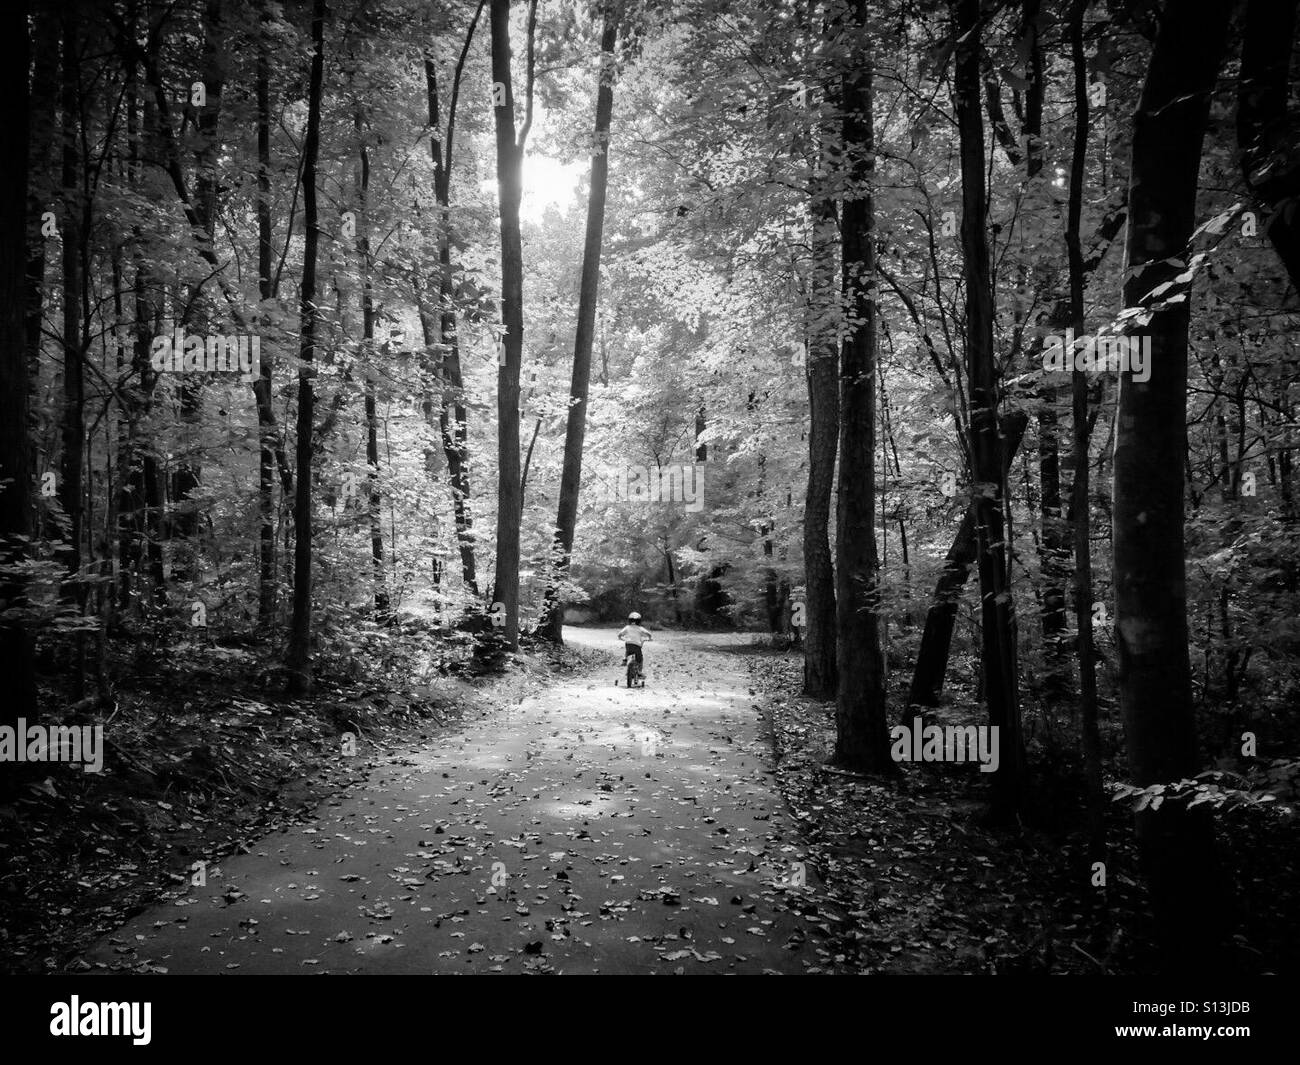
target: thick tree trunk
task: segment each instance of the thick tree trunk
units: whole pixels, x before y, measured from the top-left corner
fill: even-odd
[[[496,527],[496,562],[493,597],[494,615],[501,617],[500,635],[512,650],[518,646],[521,500],[520,481],[521,477],[519,387],[523,342],[523,269],[519,210],[522,193],[522,159],[528,119],[521,137],[516,140],[509,32],[510,0],[490,0],[491,56],[496,136],[502,272],[502,311],[504,334],[500,346],[497,387],[498,441],[498,505]],[[531,94],[531,38],[532,20],[530,16],[530,67],[529,90]],[[496,615],[496,604],[501,604],[501,613]]]
[[[834,191],[819,160],[815,165],[810,188],[811,254],[805,335],[807,347],[806,373],[809,402],[809,462],[803,526],[803,547],[805,575],[804,695],[818,699],[836,698],[837,687],[835,574],[829,536],[831,499],[834,490],[840,426],[838,341],[839,296],[835,286],[837,221]],[[831,134],[824,117],[831,101],[818,100],[814,136],[819,139]]]
[[[1199,766],[1189,674],[1184,535],[1183,468],[1187,445],[1186,408],[1189,308],[1185,300],[1156,310],[1148,325],[1153,370],[1145,383],[1121,373],[1114,462],[1113,541],[1120,699],[1127,733],[1129,765],[1134,782],[1142,787],[1194,777]],[[1209,105],[1228,35],[1229,2],[1218,0],[1207,4],[1166,6],[1134,120],[1124,300],[1126,307],[1138,307],[1155,287],[1176,277],[1194,227],[1200,158]],[[1171,963],[1181,968],[1210,965],[1222,935],[1225,910],[1214,870],[1212,824],[1203,807],[1191,812],[1177,800],[1137,814],[1137,835],[1160,937]]]
[[[853,67],[841,77],[845,193],[841,225],[843,290],[850,323],[842,350],[840,369],[840,460],[838,486],[836,554],[837,642],[836,761],[846,767],[881,773],[896,771],[890,752],[879,619],[878,562],[875,539],[875,463],[876,325],[872,181],[874,177],[873,104],[873,69],[866,39],[866,0],[853,0],[846,26],[853,39]]]
[[[311,635],[312,528],[312,465],[315,397],[313,388],[315,340],[319,314],[316,302],[316,281],[319,238],[317,196],[317,163],[319,152],[323,72],[325,0],[314,0],[312,22],[313,56],[311,66],[307,128],[303,152],[302,178],[305,238],[300,303],[300,365],[298,377],[297,456],[294,515],[294,573],[293,610],[286,664],[290,695],[308,695],[312,688],[310,649]]]
[[[0,126],[0,158],[8,161],[0,171],[0,484],[0,564],[7,571],[0,575],[0,599],[9,610],[26,606],[26,585],[7,569],[22,564],[29,556],[33,499],[29,432],[30,382],[24,296],[27,289],[27,244],[28,118],[29,114],[27,1],[15,0],[0,11],[0,26],[10,49],[9,61],[0,68],[0,83],[11,112]],[[12,615],[0,621],[0,674],[5,678],[6,696],[0,703],[0,725],[13,727],[19,717],[36,718],[36,691],[31,637],[25,622]],[[14,780],[12,772],[3,775],[3,787],[8,789]]]
[[[615,7],[611,2],[605,8],[591,173],[569,405],[567,415],[564,455],[553,549],[553,574],[546,592],[540,633],[552,641],[561,643],[564,607],[563,588],[569,570],[578,510],[594,335],[609,162],[610,129],[613,97],[614,55],[618,25]]]
[[[1018,671],[1014,606],[1009,581],[1003,514],[1005,479],[998,429],[998,384],[993,343],[993,305],[986,205],[984,126],[980,104],[980,0],[956,0],[954,33],[957,41],[954,88],[960,144],[962,180],[961,242],[964,260],[967,376],[969,393],[972,476],[978,488],[973,502],[977,560],[981,595],[981,635],[984,693],[991,727],[998,729],[1000,764],[993,776],[993,815],[996,820],[1014,818],[1022,802],[1023,755],[1019,727]]]

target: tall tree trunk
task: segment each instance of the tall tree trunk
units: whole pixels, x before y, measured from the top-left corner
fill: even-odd
[[[0,26],[11,50],[7,61],[0,69],[3,97],[12,110],[0,127],[0,158],[8,161],[0,171],[0,485],[0,597],[10,614],[0,621],[0,674],[5,678],[6,696],[0,703],[0,725],[14,727],[19,717],[36,718],[36,690],[31,636],[25,622],[14,613],[27,605],[26,585],[12,570],[29,558],[32,523],[32,478],[29,433],[30,381],[24,296],[28,290],[27,213],[29,91],[28,82],[28,5],[26,0],[16,0],[0,10]],[[14,782],[12,772],[2,775],[6,789]]]
[[[193,209],[198,223],[199,237],[211,262],[215,262],[215,230],[218,199],[218,180],[219,128],[224,81],[225,47],[222,0],[205,0],[202,75],[205,102],[194,119],[198,139]],[[197,575],[198,538],[200,527],[200,513],[192,497],[201,485],[201,461],[191,453],[182,459],[175,473],[173,534],[180,542],[173,556],[173,580],[181,581],[193,580]],[[203,404],[202,377],[186,375],[179,384],[181,419],[197,435],[202,422]],[[202,281],[192,287],[187,306],[198,315],[200,333],[214,332],[215,301],[201,295]]]
[[[587,218],[581,277],[571,387],[567,418],[563,464],[553,548],[553,572],[547,588],[539,632],[554,643],[562,642],[563,589],[570,565],[578,509],[597,303],[609,161],[610,132],[615,68],[614,53],[618,26],[616,8],[611,1],[605,6]]]
[[[141,462],[138,453],[138,425],[141,405],[134,390],[124,390],[121,415],[124,423],[119,458],[118,500],[116,505],[118,566],[115,585],[116,617],[131,607],[135,585],[134,569],[142,539],[142,515]],[[139,94],[137,82],[137,66],[132,57],[124,56],[125,79],[124,102],[126,117],[127,156],[124,176],[128,185],[134,186],[139,179],[140,161]],[[114,297],[120,344],[127,341],[125,297],[126,293],[125,268],[119,263],[115,269],[115,288],[122,288]],[[139,241],[139,226],[132,226],[131,242]],[[133,374],[138,372],[133,349],[131,364]],[[127,241],[123,242],[116,255],[124,255]],[[132,349],[138,347],[138,338]]]
[[[874,179],[873,100],[873,66],[866,34],[867,0],[852,0],[846,27],[852,38],[852,66],[841,77],[844,198],[841,230],[843,287],[848,324],[840,362],[840,460],[838,486],[836,554],[837,645],[836,762],[847,767],[888,774],[896,769],[890,754],[883,661],[878,622],[879,579],[875,537],[875,468],[876,322],[872,183]]]
[[[1184,536],[1183,465],[1187,447],[1186,406],[1189,311],[1186,300],[1157,309],[1149,323],[1152,371],[1146,383],[1121,373],[1114,463],[1113,542],[1120,699],[1126,728],[1130,773],[1140,787],[1195,777],[1199,765],[1189,673]],[[1176,277],[1194,227],[1201,147],[1212,93],[1228,35],[1229,2],[1165,7],[1134,120],[1124,298],[1126,307],[1140,306],[1155,287]],[[1190,812],[1181,801],[1165,801],[1158,809],[1146,808],[1136,818],[1138,840],[1159,934],[1171,963],[1182,967],[1210,965],[1223,934],[1225,910],[1214,870],[1212,823],[1203,806]]]
[[[808,470],[802,542],[805,572],[804,694],[815,699],[835,699],[837,689],[835,573],[829,537],[830,514],[840,430],[838,329],[839,295],[835,287],[837,220],[834,187],[829,183],[819,143],[811,147],[817,155],[810,184],[811,255],[805,336],[807,345],[806,376],[809,399]],[[818,142],[833,135],[826,119],[831,99],[818,99],[814,137]],[[825,82],[826,97],[832,94],[833,84]]]
[[[276,557],[274,485],[274,453],[276,446],[276,421],[273,404],[272,356],[268,345],[261,345],[257,382],[253,384],[259,428],[258,510],[259,514],[259,572],[258,627],[264,634],[273,627],[277,608],[278,592]],[[271,195],[269,53],[267,0],[260,0],[260,15],[257,41],[256,86],[258,176],[257,182],[258,266],[259,294],[265,314],[267,301],[273,299]]]
[[[1101,739],[1099,730],[1092,619],[1091,520],[1089,500],[1089,467],[1088,382],[1085,372],[1076,370],[1072,377],[1073,439],[1074,468],[1071,511],[1074,524],[1074,591],[1078,642],[1077,653],[1080,675],[1079,702],[1088,815],[1089,862],[1103,862],[1106,856],[1105,797],[1103,784]],[[1089,105],[1084,37],[1084,18],[1089,0],[1072,0],[1069,30],[1074,79],[1075,130],[1072,156],[1066,232],[1072,326],[1076,337],[1085,335],[1084,264],[1080,227],[1089,133]]]
[[[371,545],[373,593],[376,614],[382,619],[388,616],[390,601],[386,586],[384,563],[384,542],[381,515],[381,495],[378,484],[379,472],[377,396],[375,376],[370,369],[375,360],[374,342],[375,314],[368,221],[369,155],[363,141],[360,151],[360,218],[358,224],[358,242],[363,274],[362,294],[363,346],[366,363],[364,387],[364,413],[366,429],[366,449],[368,469],[368,516]],[[361,116],[358,110],[356,123],[358,136],[362,137]]]
[[[63,200],[62,241],[63,305],[63,377],[62,456],[59,498],[64,514],[62,559],[68,576],[62,593],[80,608],[85,600],[81,574],[83,535],[83,467],[85,450],[83,361],[85,350],[82,311],[82,209],[78,137],[80,102],[78,42],[78,19],[73,0],[65,0],[62,12],[63,56],[61,90],[62,127],[61,180]],[[80,699],[84,694],[84,634],[79,632],[76,638],[76,664],[73,677],[73,698]]]
[[[158,450],[141,442],[135,429],[151,410],[158,374],[153,370],[150,357],[151,341],[161,330],[162,289],[153,274],[143,228],[138,222],[132,226],[131,249],[134,268],[132,283],[133,346],[132,369],[139,387],[129,392],[128,431],[129,456],[124,465],[122,494],[119,509],[120,600],[125,610],[133,605],[142,613],[146,607],[145,588],[150,592],[149,602],[158,607],[165,605],[166,594],[162,547],[164,514],[163,479]],[[138,193],[143,186],[145,160],[158,158],[160,146],[155,105],[149,93],[140,93],[140,58],[136,51],[118,44],[126,74],[126,90],[129,186]],[[128,7],[127,34],[132,43],[139,30],[140,9],[134,2]]]
[[[300,303],[300,365],[298,377],[298,395],[294,521],[294,574],[293,609],[286,663],[289,695],[307,695],[312,689],[311,659],[312,503],[312,465],[315,397],[313,388],[315,340],[319,314],[316,302],[317,264],[319,241],[317,194],[317,164],[319,152],[323,71],[325,0],[314,0],[311,31],[313,43],[306,136],[303,149],[302,180],[305,235]]]
[[[443,387],[439,415],[439,425],[453,498],[453,509],[463,582],[470,595],[477,598],[479,594],[470,502],[467,418],[458,336],[451,253],[451,224],[450,196],[455,127],[461,79],[466,59],[485,1],[479,0],[455,68],[449,105],[445,141],[442,136],[436,68],[432,58],[426,58],[425,65],[429,122],[432,131],[430,144],[435,174],[435,197],[440,209],[439,249],[440,275],[439,287],[441,352],[440,375]]]
[[[1066,626],[1066,602],[1064,586],[1066,580],[1069,539],[1063,518],[1056,385],[1045,380],[1040,393],[1044,401],[1039,416],[1039,452],[1042,591],[1041,628],[1049,649],[1049,661],[1060,657],[1058,641]],[[1042,47],[1039,30],[1042,0],[1021,0],[1021,28],[1023,45],[1028,55],[1023,131],[1025,146],[1026,177],[1031,184],[1040,178],[1043,165],[1042,121],[1045,84]]]
[[[504,334],[500,347],[497,387],[498,441],[498,505],[496,527],[496,562],[493,597],[494,615],[502,618],[501,635],[509,648],[518,647],[521,501],[520,486],[520,377],[523,343],[523,270],[519,212],[522,193],[522,158],[531,115],[532,63],[532,33],[537,2],[530,3],[529,44],[528,114],[521,135],[516,140],[509,32],[510,0],[490,0],[491,56],[496,137],[502,272],[502,311]],[[502,613],[497,615],[496,604],[500,604]]]
[[[954,89],[960,144],[962,183],[961,240],[965,281],[966,353],[970,414],[972,477],[977,487],[974,500],[976,552],[981,594],[981,636],[984,689],[990,726],[998,729],[1000,761],[993,780],[993,818],[1010,819],[1021,807],[1023,755],[1019,727],[1018,673],[1014,605],[1009,584],[1003,513],[1006,488],[998,426],[998,384],[993,343],[993,299],[987,229],[984,128],[980,101],[980,0],[958,0],[954,3],[956,51]]]

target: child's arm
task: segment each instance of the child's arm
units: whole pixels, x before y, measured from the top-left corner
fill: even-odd
[[[651,632],[643,627],[641,627],[641,632],[645,640],[652,641],[653,639]]]

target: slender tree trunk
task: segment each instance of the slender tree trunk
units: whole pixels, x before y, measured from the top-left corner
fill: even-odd
[[[193,210],[198,222],[199,234],[211,261],[215,260],[215,232],[218,197],[218,178],[219,128],[224,81],[225,47],[222,0],[205,0],[202,80],[206,102],[197,112],[195,123],[198,141]],[[175,511],[172,532],[180,542],[173,556],[173,580],[186,581],[196,577],[199,547],[200,513],[192,497],[201,485],[201,461],[193,454],[184,456],[176,469],[174,484]],[[181,418],[194,434],[199,433],[203,412],[203,386],[201,377],[186,375],[179,384]],[[214,300],[200,293],[201,282],[192,289],[187,305],[199,318],[201,332],[212,332],[215,318]]]
[[[962,194],[961,242],[964,259],[967,375],[969,395],[972,477],[980,488],[973,501],[977,562],[980,579],[982,664],[990,727],[997,728],[1001,762],[993,777],[993,818],[1010,819],[1018,812],[1022,799],[1023,755],[1019,729],[1018,674],[1014,606],[1009,582],[1003,511],[1006,488],[998,421],[998,385],[993,343],[993,301],[987,229],[984,128],[980,101],[980,0],[958,0],[954,3],[956,51],[954,89],[961,152]]]
[[[378,430],[376,386],[371,376],[367,375],[365,386],[364,408],[367,430],[367,453],[369,489],[368,494],[368,509],[374,589],[374,601],[376,613],[382,620],[389,615],[390,600],[386,585],[381,507],[382,499],[378,483],[379,475]],[[367,340],[373,340],[373,308],[367,307],[366,316],[370,318]]]
[[[1091,519],[1089,501],[1089,465],[1088,382],[1085,372],[1075,370],[1072,381],[1074,471],[1072,489],[1072,508],[1074,539],[1074,588],[1078,643],[1077,652],[1080,674],[1079,702],[1088,814],[1089,863],[1106,861],[1105,796],[1103,783],[1101,739],[1099,730],[1092,619]],[[1074,78],[1075,130],[1072,157],[1066,235],[1072,325],[1076,336],[1085,335],[1084,266],[1080,227],[1089,133],[1089,105],[1084,37],[1084,17],[1089,0],[1073,0],[1069,29]]]
[[[1189,672],[1184,535],[1183,465],[1187,447],[1186,406],[1189,310],[1186,300],[1156,310],[1148,325],[1153,371],[1145,383],[1121,373],[1114,462],[1113,543],[1120,700],[1126,728],[1130,773],[1140,787],[1195,777],[1199,765]],[[1134,121],[1124,295],[1125,306],[1138,307],[1155,287],[1174,278],[1194,228],[1201,148],[1211,96],[1228,37],[1229,2],[1165,7]],[[1190,812],[1182,801],[1168,801],[1137,814],[1137,836],[1159,934],[1171,965],[1182,969],[1212,965],[1224,934],[1225,910],[1215,870],[1212,823],[1203,806]]]
[[[147,568],[153,603],[160,608],[166,603],[166,587],[163,554],[165,514],[164,477],[160,458],[150,449],[145,452],[141,466],[137,498],[143,501],[143,520],[136,524],[143,539],[143,555]],[[145,397],[142,417],[149,413],[157,378],[150,361],[150,340],[161,328],[161,291],[142,250],[137,259],[134,292],[136,325],[135,360]]]
[[[307,695],[312,689],[311,657],[312,505],[312,469],[315,396],[313,389],[315,342],[319,313],[316,301],[316,280],[319,237],[316,181],[319,150],[323,75],[325,0],[314,0],[311,32],[314,47],[311,66],[307,128],[303,152],[302,178],[305,238],[300,303],[300,365],[298,377],[297,452],[294,516],[294,573],[293,610],[286,664],[290,695]]]
[[[119,478],[116,510],[118,571],[115,583],[115,624],[122,613],[131,607],[142,536],[142,512],[141,463],[137,451],[138,424],[141,404],[133,394],[123,395],[121,414],[123,423],[119,453]],[[139,95],[134,57],[124,56],[127,156],[123,175],[128,185],[133,187],[138,181],[140,165]],[[122,263],[128,241],[124,240],[115,253],[115,309],[120,344],[126,344],[130,338],[126,325],[126,290],[125,269]],[[138,347],[138,337],[132,345],[131,373],[139,373],[135,352]],[[139,226],[132,226],[130,242],[139,242]],[[120,373],[125,373],[125,359],[119,358]],[[142,391],[144,381],[142,375],[140,385]]]
[[[553,573],[547,589],[539,632],[555,643],[562,642],[564,584],[569,570],[578,510],[595,325],[609,161],[610,134],[615,66],[614,53],[618,26],[616,10],[612,1],[605,6],[590,183],[573,364],[562,473],[553,549]]]
[[[274,485],[274,453],[276,446],[276,419],[273,406],[272,355],[267,344],[260,345],[259,377],[254,385],[259,431],[258,509],[259,513],[259,573],[258,628],[265,633],[273,627],[277,610],[278,590],[276,555]],[[257,45],[256,88],[258,173],[257,180],[258,265],[259,294],[264,305],[273,298],[271,193],[269,55],[267,0],[260,0],[260,15]]]
[[[1066,600],[1064,587],[1067,576],[1069,538],[1063,518],[1056,386],[1045,380],[1041,390],[1043,405],[1039,415],[1039,447],[1041,554],[1043,581],[1041,626],[1050,661],[1060,656],[1059,640],[1066,627]],[[1021,26],[1023,45],[1028,54],[1028,85],[1026,89],[1023,129],[1027,180],[1032,183],[1040,177],[1043,165],[1042,122],[1045,81],[1039,27],[1042,0],[1021,0]]]
[[[836,580],[838,690],[836,702],[836,762],[847,767],[882,773],[897,771],[890,752],[879,623],[878,562],[875,539],[875,475],[876,335],[874,222],[872,188],[874,178],[873,67],[866,35],[867,6],[865,0],[852,0],[846,25],[853,45],[852,67],[841,78],[844,197],[841,232],[843,288],[849,323],[840,361],[840,458],[837,507]]]
[[[85,449],[83,360],[85,351],[82,311],[82,207],[78,140],[80,100],[77,14],[72,0],[63,0],[62,131],[61,179],[63,199],[62,237],[63,309],[63,382],[62,457],[58,497],[64,513],[62,558],[67,574],[62,594],[80,609],[86,600],[81,575],[83,539],[83,469]],[[73,697],[78,700],[84,696],[84,632],[76,636],[76,662],[73,675]]]
[[[893,453],[895,477],[901,482],[902,475],[885,377],[883,372],[880,376],[880,398],[883,430],[884,428],[887,448],[884,467],[888,473],[888,454]],[[901,560],[903,578],[901,591],[904,599],[911,599],[911,567],[905,519],[906,507],[905,501],[899,500],[897,521],[899,533]],[[884,493],[884,486],[882,486],[882,500]],[[886,520],[882,519],[882,529]]]
[[[123,603],[132,602],[143,615],[147,603],[143,591],[149,589],[149,601],[156,609],[165,606],[166,590],[162,544],[164,536],[164,476],[156,449],[144,447],[130,463],[121,511],[124,526],[121,582]],[[137,424],[149,415],[158,378],[150,359],[151,340],[162,328],[163,291],[151,268],[143,227],[136,223],[131,231],[134,272],[132,288],[134,350],[132,367],[139,381],[139,400],[133,411]],[[163,151],[155,100],[149,93],[139,94],[139,120],[135,120],[141,57],[129,48],[120,48],[126,69],[130,171],[130,185],[138,191],[143,186],[145,159],[157,159]],[[128,25],[131,41],[138,31],[139,7],[130,5]]]
[[[0,126],[0,158],[8,161],[0,170],[0,484],[0,567],[0,598],[11,611],[27,606],[26,584],[9,569],[29,559],[33,505],[29,425],[31,378],[29,372],[24,298],[28,288],[27,219],[29,113],[27,0],[16,0],[0,9],[0,26],[10,49],[8,62],[0,66],[0,83],[11,112]],[[0,725],[14,727],[19,717],[36,718],[36,690],[31,636],[24,621],[13,613],[0,621],[0,674],[5,678],[6,696],[0,703]],[[13,785],[15,775],[6,772],[1,779],[6,790]]]
[[[479,595],[470,498],[467,419],[458,336],[452,272],[450,196],[455,127],[461,79],[465,62],[485,1],[480,0],[473,16],[454,72],[445,140],[442,139],[436,68],[431,57],[425,60],[428,111],[431,130],[431,150],[435,174],[435,195],[441,214],[439,241],[440,279],[439,283],[441,352],[440,375],[443,385],[439,416],[439,429],[447,462],[447,470],[453,497],[453,509],[463,580],[469,594],[475,598]]]
[[[1041,628],[1053,669],[1059,671],[1060,639],[1066,628],[1067,616],[1065,585],[1068,576],[1069,536],[1063,517],[1057,401],[1058,391],[1054,384],[1045,380],[1041,391],[1043,406],[1039,416],[1039,451],[1042,590]],[[1029,85],[1026,91],[1024,134],[1026,139],[1026,174],[1030,182],[1040,181],[1044,158],[1042,139],[1042,120],[1045,85],[1043,54],[1038,27],[1042,0],[1022,0],[1022,25],[1029,56]]]
[[[390,600],[386,586],[379,472],[377,393],[374,375],[367,370],[364,383],[364,413],[366,428],[366,449],[368,469],[368,490],[367,497],[372,563],[373,595],[376,613],[382,619],[388,616]],[[375,315],[368,217],[369,155],[363,141],[360,153],[360,217],[358,225],[358,242],[363,274],[362,292],[363,348],[367,365],[372,365],[375,357],[374,342]],[[362,137],[361,116],[358,110],[356,123],[358,136]]]
[[[49,205],[51,194],[48,184],[59,102],[59,53],[61,22],[58,10],[43,10],[34,14],[35,40],[29,123],[30,150],[27,171],[27,282],[25,327],[29,371],[35,378],[38,374],[42,337],[47,241],[41,231],[42,215]]]
[[[964,587],[977,555],[975,509],[968,508],[949,549],[928,610],[910,688],[909,705],[939,706],[948,661],[958,605]],[[1011,411],[1002,420],[1001,452],[1002,456],[1002,475],[1004,482],[1029,421],[1023,411]]]

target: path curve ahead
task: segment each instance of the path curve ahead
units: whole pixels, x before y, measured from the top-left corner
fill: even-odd
[[[804,972],[821,966],[802,919],[783,903],[801,894],[798,842],[775,791],[770,755],[742,659],[725,649],[746,637],[658,634],[646,650],[647,687],[628,691],[620,684],[621,650],[613,629],[567,628],[566,641],[606,651],[609,666],[576,674],[518,705],[380,764],[365,783],[328,800],[311,823],[276,832],[209,872],[207,883],[137,916],[86,954],[90,963],[174,973],[583,973]]]

